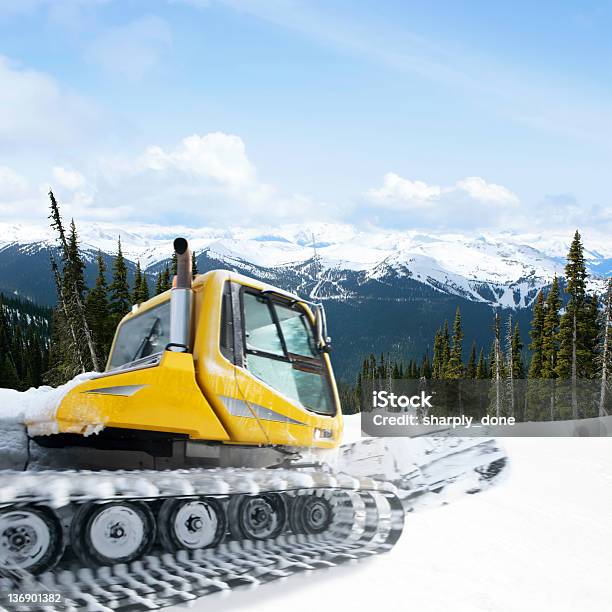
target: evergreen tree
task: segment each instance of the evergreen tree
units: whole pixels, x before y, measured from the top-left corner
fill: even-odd
[[[514,327],[514,330],[512,338],[512,356],[514,377],[517,379],[525,379],[525,368],[522,355],[523,345],[520,333],[519,323],[517,322]]]
[[[484,380],[489,378],[489,369],[486,361],[484,355],[484,350],[485,349],[481,348],[479,355],[476,371],[475,378],[479,380]]]
[[[9,333],[9,325],[5,313],[3,302],[0,295],[0,387],[4,388],[19,389],[20,383],[14,360],[11,336]]]
[[[602,321],[601,342],[602,348],[599,363],[600,371],[599,375],[600,379],[599,408],[598,413],[601,418],[608,414],[607,406],[608,402],[611,366],[612,366],[612,278],[608,278],[607,287],[603,314],[602,312]]]
[[[557,377],[557,360],[558,354],[560,314],[561,302],[559,291],[559,282],[556,276],[546,299],[544,319],[542,329],[542,363],[540,376],[544,379],[553,379]]]
[[[106,277],[106,266],[101,252],[98,252],[97,258],[98,272],[94,287],[89,291],[86,302],[86,306],[87,316],[92,330],[100,365],[102,365],[106,362],[112,341],[114,332],[113,322],[110,318],[109,313],[108,288]]]
[[[558,359],[556,365],[556,373],[559,378],[571,380],[571,410],[573,418],[578,418],[579,414],[577,391],[577,378],[592,378],[596,372],[595,359],[595,350],[597,339],[596,307],[586,293],[586,281],[587,275],[580,233],[576,230],[567,258],[567,263],[565,268],[566,286],[566,291],[569,297],[566,310],[560,322]]]
[[[162,274],[162,292],[169,291],[172,287],[172,278],[169,267],[167,266],[166,266]]]
[[[432,377],[432,373],[431,366],[427,353],[423,358],[420,369],[419,374],[420,378],[430,379]]]
[[[142,301],[141,298],[141,292],[142,274],[140,262],[138,259],[136,266],[134,278],[134,286],[132,296],[132,304],[138,304]]]
[[[544,333],[543,333],[545,313],[544,294],[540,289],[534,304],[533,314],[530,333],[531,339],[530,349],[532,354],[529,371],[529,377],[536,379],[540,378],[542,374],[543,348],[543,343]]]
[[[85,266],[79,251],[78,236],[74,219],[71,220],[68,242],[67,255],[63,263],[63,278],[66,288],[70,291],[74,291],[76,295],[82,303],[84,295],[85,289],[84,272]]]
[[[441,366],[442,378],[447,370],[448,365],[450,358],[450,343],[448,322],[445,319],[442,337],[442,364]]]
[[[110,292],[110,311],[114,328],[124,316],[129,312],[131,304],[130,290],[129,290],[127,266],[122,251],[121,239],[119,237],[118,242],[118,248],[113,267],[113,277],[109,288]]]
[[[134,287],[132,299],[133,304],[139,304],[147,301],[150,297],[147,277],[146,273],[141,270],[140,262],[138,261],[136,266],[134,283]]]
[[[141,282],[140,293],[141,302],[145,302],[149,300],[150,296],[147,275],[144,271],[142,274]]]
[[[67,257],[68,247],[65,230],[59,209],[59,206],[51,189],[48,193],[50,200],[50,207],[51,211],[49,218],[51,221],[50,226],[57,232],[61,250],[64,257]]]
[[[471,348],[470,354],[466,368],[466,378],[471,379],[475,379],[477,370],[476,357],[476,344],[477,343],[473,342]]]
[[[98,360],[94,341],[86,314],[84,299],[85,284],[83,275],[84,265],[79,252],[76,225],[72,219],[68,238],[66,235],[58,205],[52,191],[50,191],[51,225],[57,232],[61,256],[61,271],[52,257],[51,263],[58,296],[58,309],[54,318],[57,327],[55,331],[57,344],[51,354],[50,371],[45,375],[45,379],[52,384],[58,384],[80,372],[98,368]]]
[[[196,254],[195,251],[192,251],[192,273],[194,276],[198,274],[198,270]]]
[[[501,322],[499,313],[496,311],[494,323],[494,339],[492,353],[492,360],[491,365],[493,385],[493,408],[495,412],[495,416],[499,417],[502,414],[504,405],[504,395],[503,382],[506,377],[503,355],[501,347]]]
[[[461,316],[459,307],[457,307],[453,328],[452,350],[449,351],[449,355],[445,370],[445,377],[448,379],[461,379],[463,375],[462,348],[463,334],[461,322]]]
[[[442,332],[439,328],[435,333],[433,348],[432,374],[432,378],[437,379],[441,379],[443,370],[443,350],[442,346],[443,342],[443,337]]]

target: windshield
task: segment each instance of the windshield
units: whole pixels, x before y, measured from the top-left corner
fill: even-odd
[[[311,324],[304,310],[298,305],[289,306],[254,293],[246,292],[243,295],[243,304],[245,331],[246,361],[247,369],[254,375],[272,387],[311,411],[327,415],[335,415],[336,409],[331,392],[326,365],[317,349]]]
[[[163,351],[170,340],[170,300],[161,304],[126,321],[120,326],[110,362],[110,370],[131,362]]]

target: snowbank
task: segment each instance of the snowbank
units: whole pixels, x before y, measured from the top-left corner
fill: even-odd
[[[73,388],[83,382],[92,378],[96,373],[84,373],[76,377],[67,383],[56,388],[45,386],[30,389],[24,392],[0,388],[0,426],[19,424],[24,424],[32,422],[51,422],[55,417],[55,413],[63,397]]]
[[[52,427],[57,409],[63,397],[73,388],[84,381],[93,377],[95,373],[86,373],[77,376],[72,380],[65,384],[56,388],[45,386],[37,388],[32,388],[24,392],[7,389],[0,389],[0,428],[6,429],[16,425],[25,425],[31,423],[40,423],[35,427],[36,431],[29,430],[36,435],[43,435],[53,433]]]
[[[43,449],[29,449],[28,435],[49,435],[56,431],[55,417],[58,406],[65,395],[74,387],[84,381],[93,377],[95,373],[86,373],[78,376],[62,386],[55,388],[45,386],[38,388],[32,388],[24,392],[0,388],[0,469],[9,469],[22,470],[27,463],[31,468],[44,467],[46,463]]]

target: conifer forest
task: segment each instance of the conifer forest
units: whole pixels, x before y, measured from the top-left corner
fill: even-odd
[[[452,321],[443,321],[421,357],[406,359],[374,350],[364,358],[354,384],[344,382],[340,387],[343,410],[348,413],[358,412],[365,384],[385,385],[385,381],[418,381],[421,386],[444,388],[444,410],[478,414],[490,413],[513,416],[520,421],[562,419],[601,416],[611,413],[609,384],[612,347],[610,333],[612,322],[612,279],[608,280],[606,289],[601,296],[588,291],[588,278],[581,235],[576,230],[569,249],[563,277],[555,277],[548,288],[540,291],[533,304],[528,344],[524,345],[518,323],[511,314],[503,317],[492,308],[490,319],[481,323],[490,328],[493,341],[490,346],[479,346],[464,335],[460,308]],[[53,192],[49,192],[50,220],[59,248],[60,258],[50,256],[49,265],[55,281],[57,304],[53,310],[10,296],[0,296],[0,387],[23,390],[33,386],[62,384],[79,373],[104,370],[116,327],[133,306],[171,288],[176,262],[172,260],[154,276],[144,273],[138,261],[131,281],[119,238],[110,271],[101,253],[97,257],[97,277],[92,286],[86,286],[77,226],[73,219],[66,225]],[[192,266],[197,274],[195,255]]]

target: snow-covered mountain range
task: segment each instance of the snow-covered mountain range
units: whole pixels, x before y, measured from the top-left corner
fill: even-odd
[[[409,278],[436,291],[502,307],[528,307],[539,289],[549,283],[555,274],[562,275],[571,235],[517,234],[506,232],[471,235],[452,233],[359,229],[348,225],[316,223],[309,226],[287,225],[277,227],[241,228],[206,228],[166,227],[150,225],[115,225],[107,223],[83,223],[79,226],[81,245],[86,257],[91,259],[97,250],[110,255],[116,252],[118,236],[122,239],[123,252],[131,262],[139,261],[144,269],[154,271],[171,256],[172,240],[179,235],[185,236],[198,255],[223,265],[275,278],[286,273],[294,277],[309,277],[303,287],[314,297],[347,298],[355,293],[355,286],[372,281],[388,283],[395,279]],[[8,249],[17,250],[24,255],[33,254],[54,245],[51,231],[41,226],[0,223],[0,254]],[[612,274],[612,249],[603,236],[584,236],[587,262],[593,277],[593,289],[601,288],[601,279]],[[0,266],[0,285],[8,283],[1,276]]]

